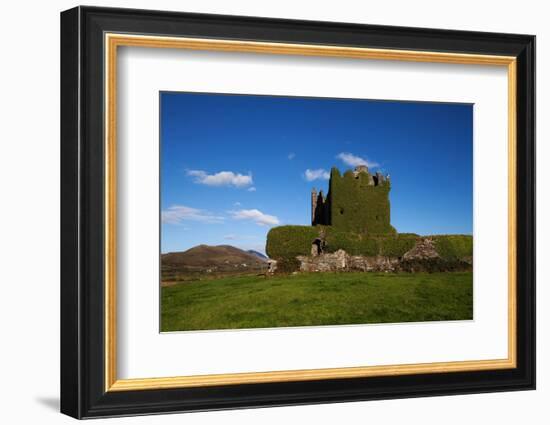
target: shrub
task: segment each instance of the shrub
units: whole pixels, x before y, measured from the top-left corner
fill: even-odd
[[[469,235],[436,235],[431,237],[435,240],[435,246],[436,250],[441,257],[446,260],[460,260],[464,258],[473,256],[473,237]]]
[[[282,258],[294,258],[300,255],[310,255],[312,242],[319,236],[319,229],[315,227],[309,226],[287,225],[289,226],[281,226],[273,228],[269,231],[267,236],[266,251],[267,255],[271,258],[278,260]]]
[[[277,260],[277,266],[276,273],[291,273],[300,269],[300,262],[298,259],[294,258],[280,258],[278,259]]]

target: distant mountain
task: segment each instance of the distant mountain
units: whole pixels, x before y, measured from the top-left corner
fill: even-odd
[[[207,245],[199,245],[182,252],[176,252],[164,254],[161,257],[162,267],[166,269],[178,269],[182,271],[232,271],[256,269],[262,269],[266,267],[266,260],[253,253],[228,245],[211,246]]]
[[[264,261],[267,261],[269,258],[265,255],[260,252],[253,250],[248,250],[247,252],[259,258]]]

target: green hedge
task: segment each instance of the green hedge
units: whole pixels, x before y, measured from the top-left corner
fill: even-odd
[[[310,255],[312,242],[319,236],[319,228],[308,226],[289,225],[272,228],[267,235],[266,252],[269,257],[274,259],[287,258],[293,258],[300,255]]]
[[[473,237],[470,235],[435,235],[431,236],[435,241],[435,248],[439,255],[445,260],[451,260],[462,259],[466,257],[473,257]]]

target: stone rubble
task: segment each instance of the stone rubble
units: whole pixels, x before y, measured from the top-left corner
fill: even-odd
[[[298,256],[297,258],[300,262],[300,271],[305,272],[319,272],[342,271],[397,271],[399,263],[399,259],[390,257],[380,256],[369,257],[363,256],[351,256],[343,250],[339,250],[333,253],[326,253],[315,256]]]
[[[430,271],[435,269],[439,271],[465,269],[471,267],[472,263],[472,257],[462,259],[457,262],[446,262],[442,260],[435,248],[435,241],[430,238],[422,238],[417,241],[414,247],[404,254],[403,257],[373,256],[353,256],[341,249],[333,253],[324,253],[308,256],[300,256],[296,257],[300,264],[299,270],[302,272],[327,272],[350,271],[379,272],[418,271]]]
[[[403,255],[403,260],[418,260],[435,259],[439,259],[440,257],[436,250],[435,245],[435,241],[430,238],[423,238],[418,240],[414,247]]]

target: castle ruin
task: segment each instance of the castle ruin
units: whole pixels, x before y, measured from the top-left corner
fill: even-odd
[[[300,271],[307,272],[371,271],[386,272],[409,271],[471,271],[473,258],[473,240],[471,235],[442,235],[422,236],[412,233],[398,233],[390,222],[390,207],[389,194],[391,187],[389,176],[379,172],[370,173],[367,166],[361,165],[342,174],[336,167],[331,168],[328,194],[311,189],[311,225],[286,225],[271,228],[267,235],[266,251],[272,262],[269,270],[280,273]]]
[[[378,172],[371,174],[366,165],[361,165],[352,170],[348,170],[342,176],[336,166],[331,169],[328,192],[326,197],[321,190],[318,194],[314,187],[311,193],[311,222],[313,226],[318,225],[332,226],[338,230],[355,232],[355,233],[376,235],[395,234],[396,230],[390,225],[390,204],[389,200],[390,182],[389,176]]]

